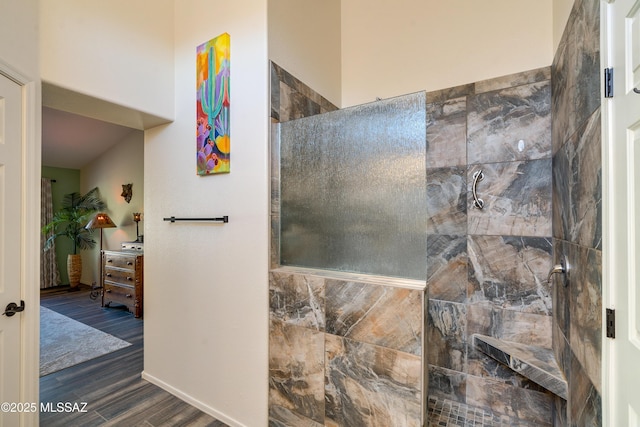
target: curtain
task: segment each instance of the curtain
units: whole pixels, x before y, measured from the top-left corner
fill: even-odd
[[[44,251],[44,245],[47,239],[52,233],[45,235],[41,233],[41,245],[40,276],[40,288],[42,289],[59,285],[61,281],[56,259],[55,244],[50,250]],[[51,221],[53,217],[52,190],[52,183],[50,179],[46,178],[41,178],[41,226],[43,226]]]

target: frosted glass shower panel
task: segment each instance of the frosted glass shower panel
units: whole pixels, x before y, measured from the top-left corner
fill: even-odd
[[[281,264],[418,279],[426,278],[426,122],[425,93],[417,93],[287,122],[281,124]]]

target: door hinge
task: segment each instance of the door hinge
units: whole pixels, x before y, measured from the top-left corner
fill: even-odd
[[[612,98],[613,96],[613,69],[614,68],[610,67],[604,69],[604,97],[607,98]]]
[[[609,338],[615,338],[615,310],[613,309],[606,309],[606,336]]]

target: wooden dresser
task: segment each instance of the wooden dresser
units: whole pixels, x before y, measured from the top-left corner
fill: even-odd
[[[142,317],[143,309],[143,253],[140,251],[134,251],[128,250],[118,251],[102,250],[102,306],[110,306],[111,303],[125,305],[129,311],[133,313],[137,319]]]

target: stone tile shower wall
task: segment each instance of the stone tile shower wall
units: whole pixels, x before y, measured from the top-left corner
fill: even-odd
[[[287,267],[270,271],[269,425],[274,426],[339,426],[419,427],[423,425],[427,393],[423,367],[424,334],[423,330],[424,282],[379,277],[376,283],[372,276],[319,272],[311,270]],[[413,289],[400,287],[413,281]]]
[[[559,263],[562,257],[566,257],[571,268],[569,284],[565,288],[559,277],[555,279],[553,329],[554,351],[568,382],[568,401],[556,400],[556,426],[571,426],[602,425],[601,379],[602,287],[601,129],[600,66],[600,0],[576,0],[571,13],[552,66],[553,162],[553,239],[555,262]]]
[[[424,358],[425,281],[334,272],[325,273],[308,269],[280,268],[280,176],[281,170],[279,126],[272,126],[272,207],[271,211],[272,237],[270,285],[270,359],[269,424],[275,426],[422,426],[425,420],[428,381]],[[331,109],[320,96],[275,64],[272,64],[272,122],[288,121],[295,118],[308,117]],[[426,234],[424,223],[424,204],[412,209],[422,220],[422,234],[411,237],[423,240],[421,251],[424,257]],[[422,198],[424,190],[424,145],[421,145],[421,154],[418,159],[421,172],[414,182],[422,182]],[[420,123],[424,124],[424,93],[421,93]],[[421,141],[425,139],[423,126]],[[425,267],[422,263],[421,268],[424,276]]]
[[[546,68],[448,89],[427,93],[427,184],[428,238],[427,281],[429,293],[428,324],[429,395],[484,408],[500,415],[518,419],[521,425],[552,425],[552,394],[474,349],[471,335],[478,333],[501,339],[551,348],[552,296],[546,277],[552,265],[551,152],[551,95],[550,68]],[[473,174],[481,169],[485,177],[477,185],[478,195],[484,202],[484,209],[474,207],[472,192]]]
[[[427,93],[427,279],[430,298],[423,339],[429,341],[429,346],[422,349],[429,361],[429,394],[482,408],[520,421],[519,425],[548,425],[552,423],[553,395],[528,380],[473,349],[472,334],[480,333],[503,339],[547,347],[552,345],[552,289],[545,281],[552,264],[551,189],[551,93],[550,68],[545,68],[440,91]],[[293,274],[285,270],[273,271],[271,277],[270,425],[357,425],[339,415],[344,409],[331,400],[348,386],[356,401],[367,392],[367,384],[358,384],[357,377],[364,381],[371,369],[392,373],[395,369],[367,366],[359,356],[366,354],[381,362],[388,357],[407,365],[406,370],[413,372],[416,354],[405,349],[389,348],[361,337],[345,336],[338,329],[327,331],[328,318],[309,314],[334,305],[334,292],[326,290],[336,284],[307,274]],[[290,91],[301,83],[273,64],[272,71],[272,121],[320,113],[317,95],[303,95],[309,88]],[[279,148],[272,148],[272,268],[279,266]],[[481,168],[486,176],[478,185],[479,196],[486,202],[483,210],[472,208],[471,187],[473,173]],[[328,383],[332,354],[340,355],[336,378],[343,378],[336,387]],[[295,307],[296,315],[287,315],[279,304]],[[283,295],[292,293],[305,296],[283,302]],[[352,378],[345,374],[346,366],[354,366]],[[360,286],[356,280],[338,285]],[[327,356],[323,359],[319,352],[322,345]],[[410,396],[416,389],[406,384]],[[349,413],[358,415],[353,404]]]

